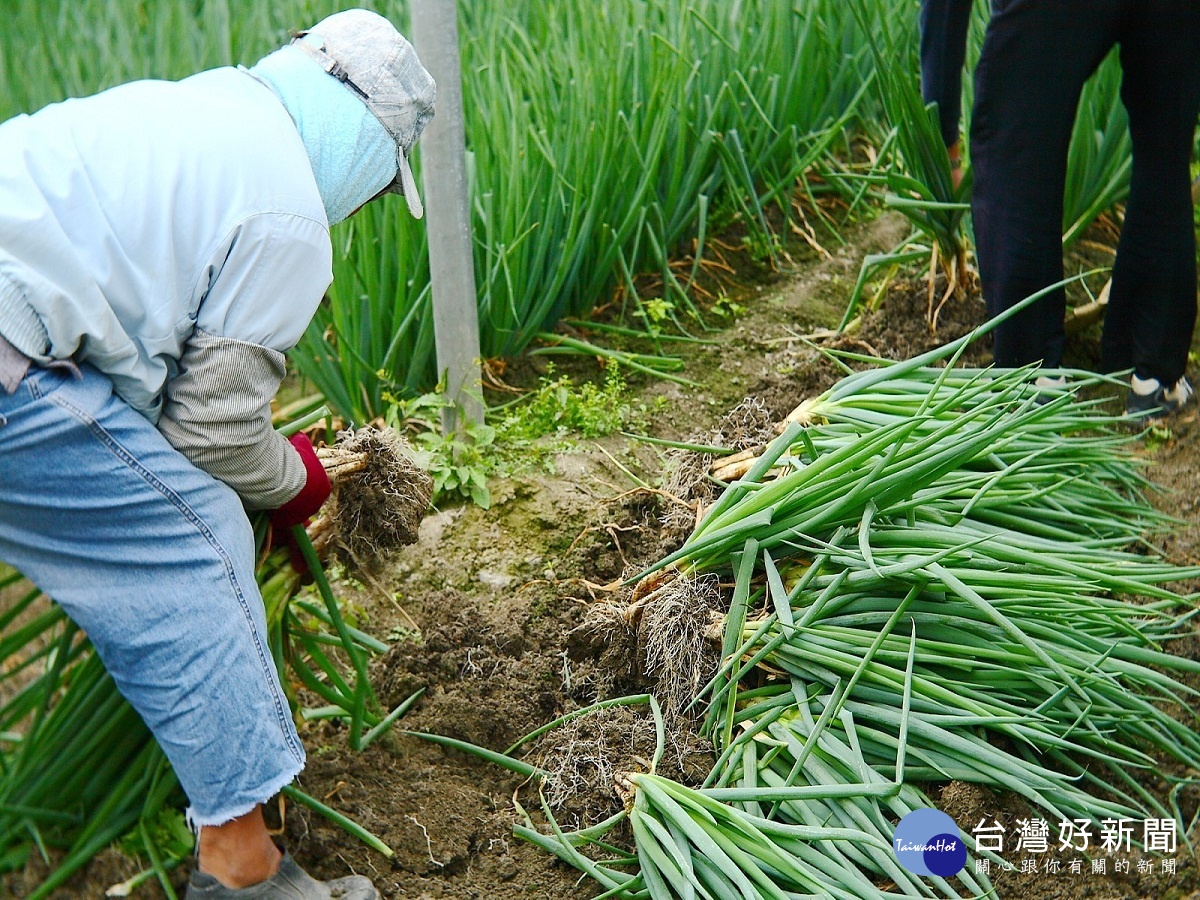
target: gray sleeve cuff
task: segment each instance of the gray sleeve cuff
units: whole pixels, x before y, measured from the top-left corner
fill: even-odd
[[[256,344],[217,336],[196,329],[183,351],[178,374],[166,381],[163,410],[158,427],[170,443],[196,465],[233,488],[250,509],[275,509],[292,499],[302,488],[307,477],[299,455],[271,425],[270,404],[286,371],[284,354]]]

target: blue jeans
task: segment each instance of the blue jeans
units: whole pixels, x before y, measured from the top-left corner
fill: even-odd
[[[194,825],[219,825],[251,810],[292,780],[305,764],[303,751],[267,645],[265,613],[255,579],[252,531],[240,500],[230,488],[199,469],[168,444],[156,428],[113,393],[111,381],[92,367],[82,366],[82,376],[34,366],[11,396],[0,391],[0,560],[15,567],[58,603],[89,637],[122,693],[140,714],[170,760],[190,802],[189,816]]]

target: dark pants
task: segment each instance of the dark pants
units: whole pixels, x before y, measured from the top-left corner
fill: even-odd
[[[937,103],[940,127],[945,145],[950,146],[958,141],[961,115],[962,76],[973,0],[922,0],[920,10],[920,60],[922,95],[926,103]]]
[[[974,176],[972,205],[978,263],[990,316],[1062,278],[1062,211],[1069,141],[1082,86],[1113,46],[1119,44],[1123,76],[1121,96],[1129,115],[1133,153],[1132,184],[1116,260],[1102,346],[1104,367],[1110,371],[1132,368],[1169,386],[1184,374],[1196,313],[1196,268],[1189,167],[1200,99],[1200,4],[1194,0],[995,0],[977,70],[970,147]],[[1047,366],[1060,365],[1064,342],[1065,294],[1061,288],[994,331],[996,363],[1009,367],[1040,361]]]

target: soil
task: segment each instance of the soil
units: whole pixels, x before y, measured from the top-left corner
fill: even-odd
[[[612,612],[629,599],[619,582],[660,557],[686,537],[688,522],[662,526],[669,499],[638,487],[627,472],[659,488],[669,450],[614,435],[556,457],[554,473],[530,472],[493,484],[493,507],[449,506],[426,517],[416,544],[399,551],[383,581],[388,594],[344,583],[340,588],[357,612],[359,626],[392,644],[372,665],[381,703],[389,709],[421,687],[425,695],[392,732],[362,753],[351,753],[337,725],[309,722],[302,732],[310,757],[299,786],[378,835],[396,854],[388,861],[319,817],[292,805],[285,809],[282,839],[301,863],[320,876],[368,873],[386,898],[478,898],[510,900],[589,898],[600,892],[586,877],[512,835],[520,819],[513,797],[534,812],[538,801],[519,776],[472,756],[422,740],[407,732],[434,732],[501,752],[539,725],[598,700],[648,690],[646,647]],[[754,286],[726,286],[743,311],[724,331],[702,334],[708,344],[680,344],[694,388],[651,379],[633,384],[652,412],[651,435],[676,440],[728,438],[735,424],[727,414],[749,397],[757,417],[777,420],[840,377],[835,365],[815,351],[812,335],[837,323],[864,254],[889,250],[905,234],[904,222],[887,215],[852,232],[849,244],[826,255],[811,254],[784,274],[765,273]],[[654,736],[641,712],[616,708],[549,733],[517,753],[557,773],[551,790],[564,826],[595,822],[619,808],[610,786],[612,771],[636,766],[653,752]],[[935,335],[925,325],[928,291],[924,281],[893,280],[880,306],[841,347],[901,359],[966,332],[985,317],[978,294],[946,304]],[[1200,427],[1194,407],[1146,446],[1161,507],[1186,521],[1163,541],[1162,550],[1174,563],[1200,565]],[[1200,898],[1200,877],[1181,851],[1178,875],[1129,875],[992,873],[1001,898]],[[968,829],[985,816],[1012,821],[1027,814],[1013,798],[956,783],[929,787],[942,806]],[[96,896],[137,869],[133,862],[108,851],[59,896]],[[686,730],[664,762],[666,774],[694,781],[709,760],[706,747]],[[1067,362],[1086,365],[1095,360],[1095,329],[1071,338]],[[511,366],[505,378],[525,387],[535,383],[541,365],[530,357]],[[972,350],[975,363],[988,360],[986,345]],[[147,885],[137,896],[160,896],[158,885]]]

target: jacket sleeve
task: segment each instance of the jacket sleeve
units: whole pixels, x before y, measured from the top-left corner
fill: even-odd
[[[207,286],[197,312],[196,325],[163,392],[163,410],[158,426],[168,441],[198,466],[234,489],[249,509],[276,509],[296,496],[305,485],[305,469],[297,451],[271,426],[270,404],[286,372],[284,353],[298,341],[332,279],[332,250],[325,222],[294,215],[261,214],[241,222],[217,250],[206,274]]]
[[[283,353],[260,345],[213,335],[197,329],[185,348],[176,376],[168,380],[164,393],[163,411],[157,426],[170,443],[197,466],[233,488],[249,509],[276,509],[297,495],[305,484],[305,470],[298,454],[271,425],[270,403],[286,371]]]
[[[938,103],[939,121],[944,142],[949,146],[958,140],[960,127],[962,82],[968,33],[973,4],[972,0],[922,0],[920,11],[920,47],[922,95],[925,103]]]
[[[304,333],[332,279],[332,245],[326,223],[298,215],[263,213],[241,221],[216,249],[206,275],[207,283],[196,316],[196,326],[207,333],[249,342],[283,352],[292,349]]]

